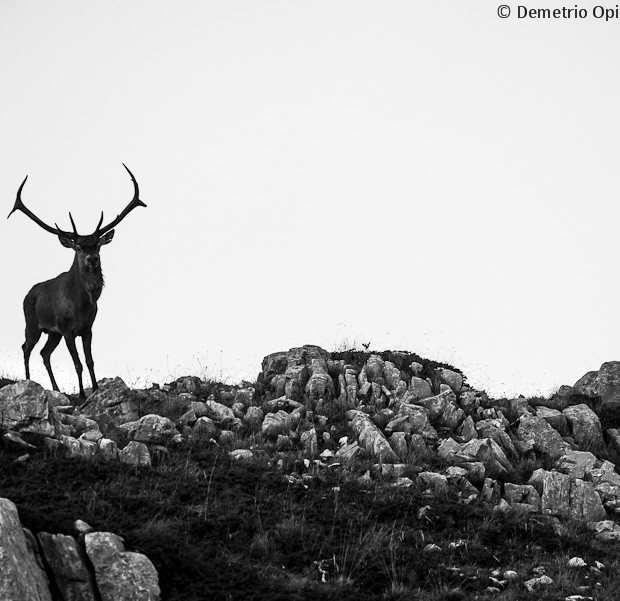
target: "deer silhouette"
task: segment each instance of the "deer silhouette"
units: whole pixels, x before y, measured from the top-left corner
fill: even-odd
[[[94,233],[86,236],[78,234],[72,216],[69,212],[73,232],[63,231],[55,223],[55,228],[46,224],[25,206],[21,199],[21,193],[28,176],[24,180],[18,190],[14,207],[7,218],[19,210],[48,232],[57,235],[62,245],[75,251],[74,261],[69,271],[62,273],[53,279],[36,284],[26,295],[23,304],[26,325],[23,349],[26,377],[30,380],[29,358],[42,333],[48,333],[48,339],[40,352],[54,390],[59,390],[51,368],[50,356],[64,337],[78,376],[80,398],[85,399],[82,377],[83,369],[76,346],[76,337],[82,337],[84,354],[94,392],[98,389],[91,349],[93,323],[97,313],[97,302],[102,292],[104,281],[101,269],[100,250],[102,246],[111,242],[114,235],[114,229],[134,208],[147,205],[139,199],[139,189],[137,181],[129,169],[123,164],[134,184],[134,197],[122,212],[112,221],[103,227],[103,212]]]

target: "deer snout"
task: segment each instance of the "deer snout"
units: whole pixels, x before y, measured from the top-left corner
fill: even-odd
[[[89,267],[95,268],[99,266],[100,264],[100,259],[98,255],[91,255],[86,257],[86,262]]]

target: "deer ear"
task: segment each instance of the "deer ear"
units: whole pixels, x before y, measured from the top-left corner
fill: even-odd
[[[103,245],[107,244],[111,242],[114,236],[115,230],[111,230],[105,234],[99,239],[97,243],[99,247]]]
[[[70,238],[63,236],[58,236],[60,242],[64,247],[74,249],[75,247],[75,242]]]

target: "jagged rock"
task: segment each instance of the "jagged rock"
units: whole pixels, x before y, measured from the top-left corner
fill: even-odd
[[[591,471],[597,461],[596,456],[589,452],[585,451],[580,451],[570,450],[558,460],[557,466],[557,470],[565,474],[569,475],[572,480],[578,479],[584,479]]]
[[[135,441],[130,441],[126,446],[126,447],[119,452],[119,459],[121,463],[136,466],[142,466],[151,467],[151,456],[148,447],[143,443]]]
[[[599,496],[596,492],[591,482],[587,482],[577,478],[571,485],[570,494],[570,504],[571,514],[573,518],[590,522],[594,521],[605,520],[606,513]]]
[[[438,421],[443,426],[450,429],[456,429],[464,420],[466,416],[463,410],[457,406],[455,402],[449,402]]]
[[[466,413],[470,414],[475,412],[481,406],[481,402],[483,398],[484,393],[467,388],[465,388],[461,393],[459,400],[460,405]]]
[[[507,400],[502,406],[502,411],[510,423],[516,423],[519,418],[523,415],[529,415],[532,413],[527,399],[521,397]]]
[[[398,457],[402,460],[406,459],[408,452],[408,448],[406,440],[406,436],[404,432],[394,432],[389,439],[389,443],[392,448]]]
[[[140,416],[138,405],[134,399],[134,395],[121,378],[117,377],[113,379],[104,379],[98,382],[99,387],[97,391],[90,395],[86,401],[82,406],[82,415],[93,418],[96,422],[99,416],[103,416],[116,425],[138,420]]]
[[[82,439],[78,439],[68,436],[62,435],[60,438],[61,443],[66,450],[69,457],[80,457],[84,459],[90,459],[96,454],[98,446],[96,442],[89,441]]]
[[[243,422],[249,426],[252,431],[257,432],[261,427],[264,418],[264,414],[261,408],[254,406],[250,406],[247,410],[243,418]]]
[[[524,442],[532,441],[534,450],[540,453],[548,455],[552,458],[559,458],[570,449],[570,445],[565,442],[557,431],[549,425],[547,421],[540,417],[523,415],[520,419],[517,434],[518,438]]]
[[[542,472],[542,482],[541,507],[543,512],[562,517],[567,517],[570,513],[570,479],[567,475],[552,471],[536,470]],[[535,486],[538,481],[533,475],[529,483]]]
[[[371,354],[368,358],[366,362],[365,369],[366,376],[370,382],[377,382],[378,379],[383,377],[385,362],[380,356],[375,354]]]
[[[604,448],[601,424],[597,415],[586,404],[581,404],[567,407],[563,412],[567,419],[575,441],[582,450],[599,450]]]
[[[111,459],[118,459],[119,450],[116,442],[112,440],[105,438],[101,438],[97,443],[98,451],[104,458]]]
[[[294,411],[296,409],[304,407],[303,403],[298,402],[291,399],[287,399],[284,395],[280,397],[275,399],[269,400],[263,403],[262,408],[265,412],[274,413],[280,410],[288,412]]]
[[[477,461],[471,462],[465,462],[460,465],[467,470],[467,479],[473,484],[477,485],[481,485],[484,483],[486,476],[486,469],[484,463]]]
[[[148,414],[134,422],[128,422],[119,426],[123,430],[127,433],[130,439],[140,442],[164,445],[170,443],[176,443],[181,442],[182,438],[175,425],[169,418],[154,414]]]
[[[616,472],[616,468],[614,464],[607,460],[604,460],[596,467],[589,470],[589,475],[592,482],[596,485],[602,483],[608,483],[614,486],[620,486],[620,475]]]
[[[61,432],[61,424],[57,409],[49,403],[53,399],[53,395],[38,384],[29,380],[23,380],[0,389],[0,427],[6,430],[11,430],[24,434],[46,437],[58,436]]]
[[[93,579],[86,563],[86,557],[82,548],[73,537],[60,534],[51,534],[42,532],[37,535],[45,559],[53,575],[54,580],[61,594],[64,601],[93,601],[97,599],[95,592]]]
[[[351,421],[351,426],[357,436],[360,445],[372,456],[386,463],[398,463],[398,457],[391,448],[384,435],[375,425],[371,420],[368,415],[358,410],[351,410],[347,412],[347,416]]]
[[[401,374],[399,369],[393,363],[389,361],[385,361],[383,368],[383,373],[386,386],[389,390],[394,392],[398,387],[401,381]]]
[[[595,399],[600,398],[600,409],[615,409],[620,408],[620,361],[604,362],[598,371],[588,372],[573,385],[573,392]]]
[[[5,444],[18,448],[25,450],[31,449],[35,449],[35,446],[23,440],[16,432],[8,431],[2,435],[2,439]]]
[[[538,406],[536,409],[536,416],[545,419],[553,428],[559,432],[561,436],[568,436],[569,434],[568,422],[566,416],[561,411],[544,406]]]
[[[236,390],[234,394],[234,403],[240,403],[246,408],[250,407],[254,398],[255,394],[255,387],[249,387],[247,388],[241,388]]]
[[[462,374],[446,368],[437,368],[436,371],[437,374],[441,383],[448,385],[449,387],[454,393],[459,394],[461,391],[463,384],[463,378]]]
[[[199,395],[202,389],[202,382],[199,377],[191,376],[179,377],[175,382],[176,384],[176,391],[180,393],[188,393],[197,396]]]
[[[331,377],[326,373],[317,372],[312,374],[305,386],[306,399],[311,403],[320,399],[332,400],[335,396],[335,388]]]
[[[409,403],[413,403],[433,396],[433,394],[429,382],[418,377],[412,376],[409,389],[405,395],[403,401]]]
[[[505,427],[501,420],[497,419],[487,419],[485,420],[481,420],[475,424],[478,438],[491,438],[500,446],[507,456],[514,459],[518,458],[518,453],[510,437],[505,431]]]
[[[285,373],[288,363],[288,359],[287,352],[277,352],[266,356],[262,362],[262,374],[265,381],[269,383],[275,375]]]
[[[37,562],[32,549],[28,543],[20,522],[16,506],[7,499],[0,499],[0,600],[5,601],[52,601],[47,577],[45,572]]]
[[[448,480],[446,476],[435,472],[425,471],[418,474],[418,480],[422,485],[431,490],[435,494],[442,494],[448,492]]]
[[[491,438],[475,439],[461,445],[461,455],[468,461],[478,461],[484,464],[487,475],[493,478],[506,475],[511,468],[511,463],[497,443]]]
[[[554,471],[539,469],[534,472],[529,482],[542,494],[542,512],[561,517],[570,517],[581,520],[594,521],[604,519],[605,511],[592,483],[579,479],[571,480],[570,476]]]
[[[144,554],[125,551],[122,538],[109,532],[93,532],[85,535],[86,552],[94,568],[97,587],[102,601],[159,601],[161,595],[158,580],[157,572],[151,561]]]
[[[232,410],[232,409],[223,404],[213,400],[207,400],[205,404],[207,408],[207,417],[209,417],[217,423],[224,424],[228,424],[235,423],[236,419]]]
[[[362,450],[356,441],[350,442],[352,443],[345,442],[338,450],[335,455],[339,459],[347,462],[351,461],[359,455]]]
[[[473,418],[469,414],[463,422],[457,431],[458,435],[462,438],[464,442],[467,442],[478,437],[478,435]]]
[[[399,413],[407,417],[412,434],[419,434],[424,437],[425,441],[429,443],[435,442],[438,438],[437,432],[431,424],[429,420],[429,413],[427,409],[418,405],[403,403],[400,408]]]
[[[268,413],[263,420],[262,428],[262,432],[265,437],[276,438],[280,433],[285,435],[296,429],[303,416],[304,408],[299,408],[290,413],[281,410],[276,413]]]
[[[526,504],[531,506],[536,511],[540,511],[541,507],[541,497],[533,485],[518,485],[510,483],[506,483],[504,486],[504,497],[510,505],[519,504]]]
[[[492,478],[487,477],[484,480],[479,496],[480,500],[485,503],[492,505],[496,505],[500,500],[500,484]]]
[[[620,541],[620,525],[616,524],[613,520],[602,520],[588,524],[588,528],[594,531],[596,540],[603,542],[615,542]]]
[[[192,435],[207,438],[216,438],[219,434],[220,429],[214,421],[208,417],[201,417],[196,420],[192,429]]]

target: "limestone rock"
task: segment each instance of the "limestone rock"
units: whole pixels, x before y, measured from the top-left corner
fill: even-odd
[[[201,417],[196,420],[192,429],[192,435],[195,436],[207,438],[216,438],[219,434],[220,429],[217,425],[211,418],[207,417]]]
[[[620,408],[620,361],[611,361],[603,364],[597,372],[588,372],[574,384],[573,389],[575,393],[593,398],[600,397],[601,405],[600,409],[613,409]]]
[[[44,556],[64,601],[95,601],[96,597],[92,575],[87,567],[85,554],[82,548],[73,537],[60,534],[52,534],[41,532],[37,536]]]
[[[570,504],[571,514],[573,518],[590,522],[604,520],[606,517],[606,513],[599,496],[594,489],[592,483],[577,478],[571,485],[570,496]]]
[[[351,420],[351,426],[357,436],[359,444],[372,456],[386,463],[398,463],[398,457],[394,452],[383,434],[370,419],[368,415],[358,410],[351,410],[347,413],[347,417]]]
[[[47,577],[44,570],[39,566],[32,551],[29,547],[24,532],[20,523],[16,506],[7,499],[0,499],[0,600],[5,601],[52,601]],[[7,386],[0,391],[4,390],[11,386]]]
[[[140,417],[138,405],[134,399],[134,395],[121,378],[117,377],[113,379],[104,379],[98,382],[99,386],[98,390],[89,396],[83,405],[82,414],[88,417],[92,417],[96,421],[99,416],[104,416],[112,421],[116,425],[138,420]]]
[[[557,431],[549,425],[547,421],[540,417],[523,415],[520,419],[517,434],[518,438],[524,442],[532,441],[534,450],[540,453],[548,455],[552,458],[558,458],[563,455],[566,451],[570,450],[570,446],[565,442]]]
[[[143,443],[135,441],[130,441],[126,446],[126,447],[119,452],[119,459],[121,463],[136,466],[142,466],[151,467],[151,456],[148,447]]]
[[[38,384],[29,380],[23,380],[0,389],[0,427],[7,430],[47,437],[53,437],[60,433],[60,422],[57,410],[50,402],[53,397],[50,392],[45,390]]]
[[[559,432],[561,436],[568,436],[569,434],[568,422],[566,416],[561,411],[544,406],[538,406],[536,409],[536,416],[545,419],[553,428]]]
[[[134,422],[129,422],[120,425],[120,428],[128,433],[130,439],[140,442],[164,445],[173,442],[180,442],[182,438],[175,425],[169,418],[154,414],[148,414]]]
[[[427,381],[415,376],[412,376],[410,384],[409,390],[405,396],[405,402],[413,403],[420,400],[434,396],[433,395],[430,384]]]
[[[158,580],[157,572],[151,561],[143,554],[125,551],[122,538],[109,532],[93,532],[85,535],[86,552],[94,568],[97,586],[102,601],[159,601],[161,595]]]
[[[463,378],[462,374],[446,368],[437,368],[436,371],[440,382],[449,386],[454,393],[459,394],[461,391],[463,384]]]
[[[539,494],[532,485],[518,485],[510,483],[506,483],[504,486],[504,497],[510,505],[517,504],[526,504],[532,506],[535,511],[540,511],[541,507],[541,498]]]
[[[580,404],[566,408],[563,412],[567,419],[575,442],[579,445],[580,449],[585,451],[592,450],[597,451],[604,448],[601,424],[597,415],[586,404]]]
[[[578,479],[584,479],[591,471],[597,461],[596,456],[589,452],[585,451],[580,451],[570,450],[558,460],[557,470],[565,474],[569,475],[572,480]]]

